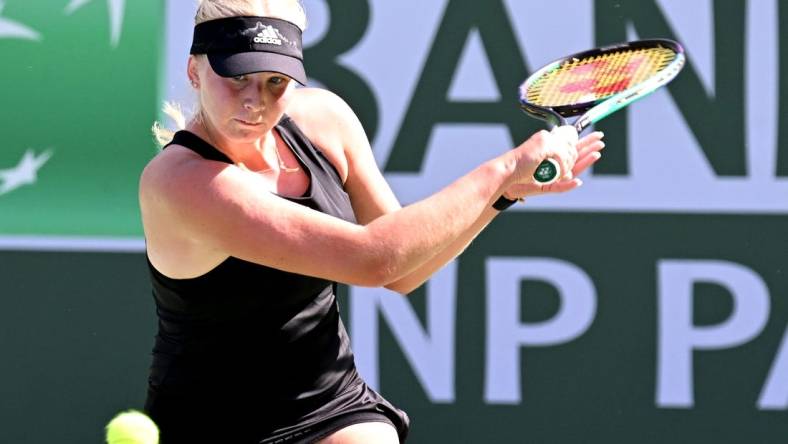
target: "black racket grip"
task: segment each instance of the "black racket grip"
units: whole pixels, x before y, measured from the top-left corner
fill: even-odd
[[[534,173],[533,177],[538,183],[546,185],[555,182],[558,178],[560,170],[560,166],[557,161],[551,158],[547,158],[538,166]]]

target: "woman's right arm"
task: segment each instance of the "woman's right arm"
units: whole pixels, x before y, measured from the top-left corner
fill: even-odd
[[[517,148],[485,163],[430,197],[380,217],[365,226],[355,225],[259,190],[266,188],[257,175],[226,164],[180,154],[171,148],[161,155],[178,156],[176,161],[150,163],[141,177],[140,198],[146,214],[156,213],[156,218],[178,227],[179,234],[202,250],[216,252],[287,271],[360,286],[382,286],[401,278],[420,266],[470,228],[495,199],[510,185],[528,181],[540,160],[547,156],[558,157],[568,172],[571,167],[572,137],[557,135],[541,131]]]

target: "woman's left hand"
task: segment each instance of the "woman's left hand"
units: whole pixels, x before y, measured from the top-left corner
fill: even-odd
[[[558,193],[570,191],[580,186],[583,182],[577,177],[601,158],[600,150],[604,149],[605,144],[601,140],[605,135],[600,131],[596,131],[579,139],[576,146],[578,151],[578,156],[572,171],[571,177],[564,177],[553,183],[547,185],[541,184],[535,181],[527,183],[521,183],[510,186],[503,194],[506,198],[513,200],[546,193]]]

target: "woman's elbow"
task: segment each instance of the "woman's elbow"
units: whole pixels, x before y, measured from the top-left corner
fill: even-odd
[[[410,293],[420,286],[416,286],[408,285],[399,281],[394,281],[396,282],[389,283],[383,286],[385,288],[394,292],[398,293],[402,296],[409,296]]]
[[[355,271],[354,276],[348,284],[364,287],[368,287],[372,288],[383,287],[392,280],[392,276],[391,267],[388,260],[382,257],[369,256],[362,259],[358,266],[354,267]]]
[[[402,273],[400,272],[395,259],[390,256],[382,256],[375,258],[367,258],[359,269],[356,280],[351,285],[374,288],[384,288],[401,294],[406,295],[416,289],[419,285],[415,286],[402,277]]]
[[[365,244],[364,253],[358,268],[360,272],[360,281],[356,285],[368,287],[383,287],[404,294],[412,290],[401,284],[402,278],[407,272],[407,253],[401,250],[401,246],[394,242],[390,242],[391,236],[378,236]]]
[[[355,264],[352,268],[354,269],[355,281],[357,281],[352,284],[367,287],[382,287],[396,279],[399,260],[396,248],[377,238],[370,236],[372,239],[362,243],[362,245],[355,253],[349,252],[354,259]]]

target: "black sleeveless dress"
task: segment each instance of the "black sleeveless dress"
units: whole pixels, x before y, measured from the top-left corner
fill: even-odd
[[[159,324],[154,346],[145,410],[160,427],[162,444],[193,443],[270,443],[285,444],[314,442],[348,425],[363,422],[379,421],[393,424],[403,442],[408,432],[409,418],[367,386],[357,373],[347,334],[339,315],[335,294],[336,283],[313,277],[291,273],[230,257],[206,274],[192,279],[172,279],[162,274],[148,261]],[[355,223],[355,217],[337,171],[318,149],[305,137],[289,117],[284,116],[275,129],[295,155],[311,181],[305,196],[286,198],[315,210]],[[171,143],[189,148],[209,160],[232,163],[222,152],[192,133],[179,130]]]

